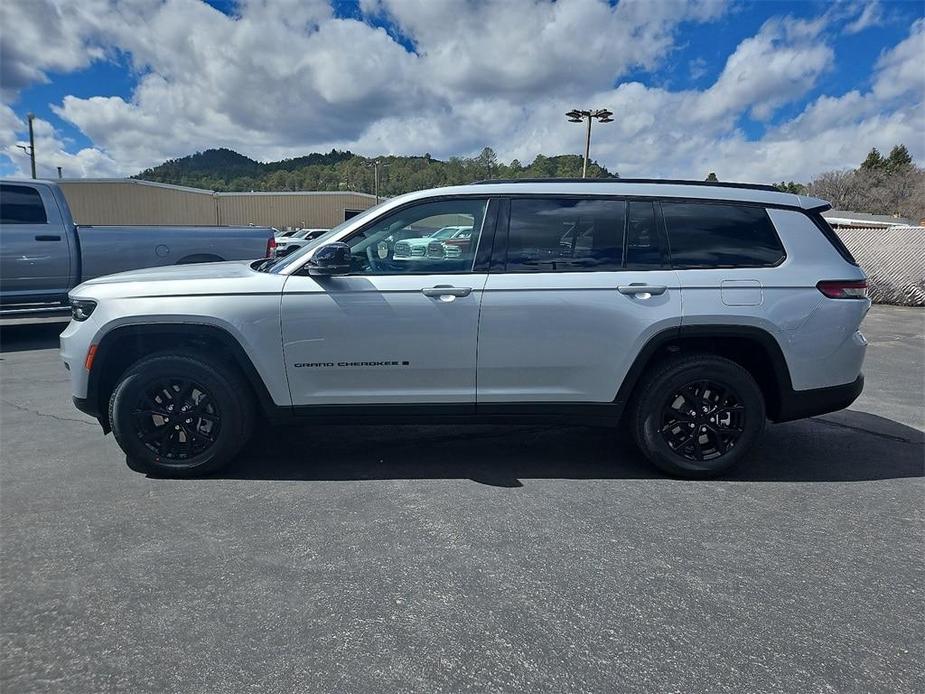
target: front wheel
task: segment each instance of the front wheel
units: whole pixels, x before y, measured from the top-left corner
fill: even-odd
[[[115,438],[126,455],[129,467],[136,471],[163,476],[196,476],[215,471],[230,462],[250,436],[253,420],[253,408],[246,385],[237,373],[223,365],[208,362],[198,355],[159,354],[144,358],[129,368],[116,386],[110,399],[109,416]]]
[[[632,426],[635,440],[643,454],[660,469],[671,475],[688,478],[707,478],[719,474],[741,461],[763,432],[766,420],[765,404],[761,390],[749,372],[733,361],[709,355],[693,355],[686,357],[674,358],[662,364],[643,384],[633,413]]]

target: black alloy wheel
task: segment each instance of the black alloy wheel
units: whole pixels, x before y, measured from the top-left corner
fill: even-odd
[[[736,444],[745,430],[746,410],[739,397],[730,387],[707,380],[688,383],[667,399],[663,408],[660,431],[666,443],[671,450],[688,460],[701,462],[713,460],[729,452]]]
[[[132,413],[135,425],[135,432],[141,443],[160,459],[161,464],[168,464],[172,461],[183,462],[202,454],[214,445],[221,428],[221,414],[216,401],[201,384],[188,379],[158,379],[145,386]]]

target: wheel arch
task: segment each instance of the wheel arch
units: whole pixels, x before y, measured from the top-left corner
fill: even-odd
[[[257,401],[257,410],[267,417],[279,410],[249,355],[237,339],[223,327],[202,323],[157,323],[120,325],[107,332],[98,342],[87,386],[87,401],[107,433],[112,429],[108,418],[108,401],[119,378],[131,365],[147,355],[163,351],[192,352],[233,366],[245,379]]]
[[[753,326],[708,324],[704,325],[678,326],[661,331],[650,338],[637,355],[619,389],[614,401],[622,410],[631,402],[646,371],[662,360],[679,353],[706,352],[731,359],[748,370],[761,388],[769,418],[773,421],[779,421],[783,416],[784,406],[793,390],[789,369],[782,349],[776,338],[766,330]]]

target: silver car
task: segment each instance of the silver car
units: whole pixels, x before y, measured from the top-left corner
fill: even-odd
[[[780,422],[845,408],[861,393],[866,342],[858,328],[869,308],[865,275],[823,219],[826,202],[754,185],[624,179],[600,181],[500,181],[410,193],[365,211],[283,259],[141,270],[88,281],[71,291],[73,319],[61,337],[61,354],[70,372],[74,402],[114,434],[134,470],[184,476],[202,474],[227,464],[251,435],[258,416],[272,422],[379,421],[534,421],[614,426],[622,420],[646,458],[671,475],[699,478],[718,474],[744,459],[757,445],[767,421]],[[398,229],[472,226],[472,236],[457,258],[411,263],[396,259],[389,241]]]

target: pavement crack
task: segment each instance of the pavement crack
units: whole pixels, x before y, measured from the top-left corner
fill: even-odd
[[[814,422],[825,425],[865,433],[876,437],[898,442],[912,444],[920,444],[921,440],[915,440],[905,437],[888,434],[857,426],[820,418],[816,417],[809,418]]]
[[[65,417],[42,412],[7,400],[0,400],[4,404],[9,406],[19,411],[26,412],[41,417],[50,418],[58,421],[67,422],[74,422],[88,425],[95,426],[95,423],[81,419]]]

